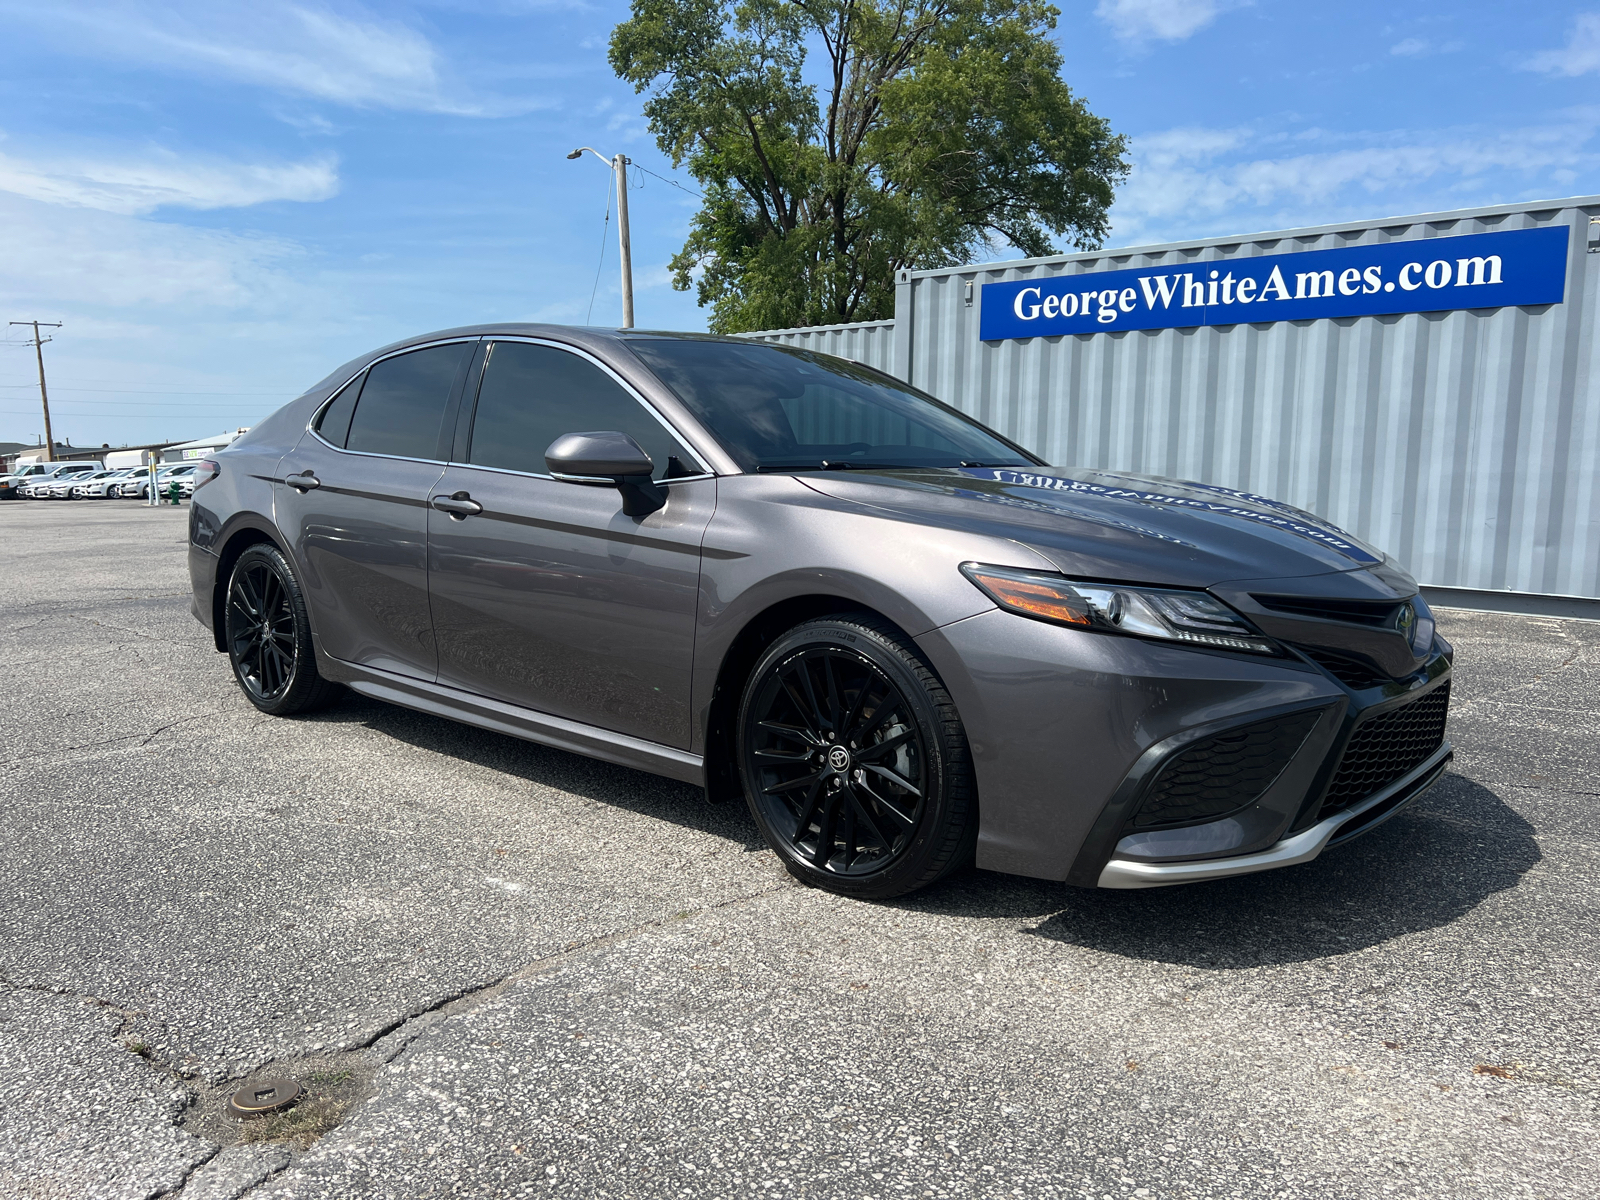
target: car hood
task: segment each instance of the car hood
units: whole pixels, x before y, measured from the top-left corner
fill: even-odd
[[[1364,571],[1380,574],[1391,587],[1415,591],[1414,582],[1385,555],[1311,513],[1259,495],[1201,483],[1125,473],[1048,467],[987,468],[922,468],[809,472],[800,476],[807,485],[824,494],[890,511],[908,520],[1008,538],[1036,550],[1067,574],[1089,579],[1206,588],[1232,581],[1280,579]]]

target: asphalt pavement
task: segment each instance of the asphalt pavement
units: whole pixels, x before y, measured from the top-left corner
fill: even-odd
[[[800,887],[782,871],[739,806],[708,804],[696,789],[356,697],[307,719],[269,719],[250,707],[187,605],[186,507],[0,502],[0,1196],[207,1199],[467,1196],[844,1198],[955,1197],[1591,1197],[1600,1178],[1600,918],[1600,624],[1445,611],[1440,626],[1460,651],[1450,727],[1456,766],[1436,789],[1381,829],[1302,867],[1182,889],[1106,893],[973,871],[899,902],[863,905]],[[241,1081],[272,1075],[303,1083],[308,1096],[286,1117],[240,1121],[221,1109]]]

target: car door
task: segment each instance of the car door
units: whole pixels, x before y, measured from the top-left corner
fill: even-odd
[[[319,413],[295,449],[282,460],[275,485],[278,524],[288,539],[298,564],[312,626],[324,653],[348,662],[430,680],[437,668],[427,586],[427,501],[444,468],[444,439],[453,433],[452,402],[457,399],[477,342],[466,340],[432,345],[381,359],[344,387]]]
[[[701,540],[715,504],[716,482],[657,415],[597,358],[553,343],[500,338],[488,346],[474,409],[464,406],[455,457],[434,490],[454,511],[429,510],[429,583],[442,684],[658,743],[686,749],[690,736],[690,691]],[[548,474],[543,453],[563,433],[609,430],[626,432],[650,453],[669,496],[664,507],[642,518],[625,515],[617,487],[558,481]]]

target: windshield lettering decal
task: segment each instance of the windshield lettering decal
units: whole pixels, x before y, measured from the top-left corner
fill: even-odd
[[[1171,506],[1237,518],[1273,527],[1319,543],[1357,562],[1375,564],[1381,560],[1332,527],[1315,526],[1289,516],[1208,500],[1090,483],[1074,479],[999,468],[963,468],[962,473],[971,477],[1011,485],[1051,491],[1091,494],[1108,498]],[[1242,497],[1248,493],[1227,493]]]
[[[1076,519],[1107,527],[1120,529],[1150,538],[1169,542],[1190,548],[1196,548],[1192,542],[1133,523],[1106,516],[1077,509],[1066,510],[1060,506],[1001,493],[981,492],[960,488],[951,488],[951,494],[959,497],[987,501],[1059,517],[1065,513]]]

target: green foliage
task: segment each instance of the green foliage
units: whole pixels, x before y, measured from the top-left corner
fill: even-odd
[[[895,271],[969,262],[989,247],[1008,243],[1030,256],[1053,253],[1052,233],[1091,249],[1104,239],[1114,185],[1126,176],[1125,143],[1062,82],[1060,53],[1050,38],[1059,10],[1028,0],[633,0],[631,18],[614,29],[609,56],[615,71],[648,95],[644,111],[663,151],[702,182],[706,196],[683,249],[673,260],[674,286],[685,291],[694,283],[718,333],[892,317]],[[813,49],[821,94],[806,70]]]

